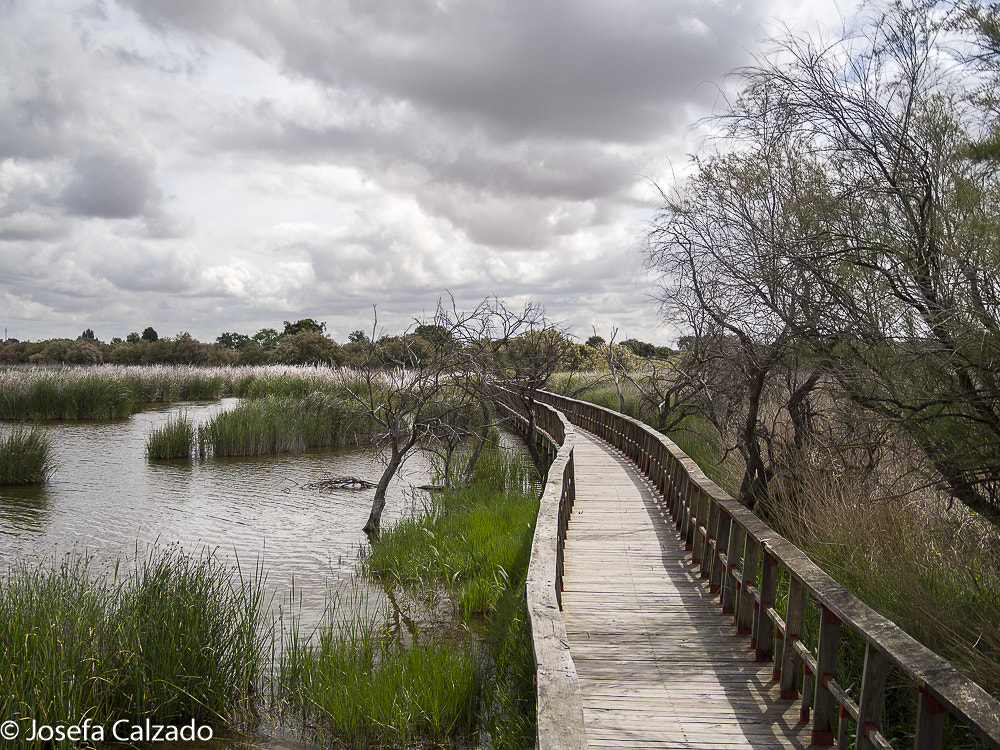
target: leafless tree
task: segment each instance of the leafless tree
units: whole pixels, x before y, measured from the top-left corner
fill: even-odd
[[[431,324],[438,335],[427,337],[408,335],[388,339],[377,336],[377,313],[373,325],[372,337],[363,340],[364,355],[355,369],[361,373],[345,380],[344,385],[381,429],[377,443],[387,451],[386,465],[377,484],[370,514],[363,530],[370,535],[378,535],[389,483],[412,449],[419,444],[436,445],[453,444],[471,435],[482,436],[486,428],[471,416],[485,397],[481,378],[483,372],[469,366],[462,339],[468,328],[470,315],[453,315],[440,304]],[[453,449],[445,452],[450,460]]]

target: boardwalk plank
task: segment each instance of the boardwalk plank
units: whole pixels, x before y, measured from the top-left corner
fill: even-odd
[[[589,747],[611,750],[622,748],[730,749],[805,748],[808,743],[808,728],[798,723],[798,702],[777,700],[771,665],[755,662],[746,640],[736,637],[732,617],[721,614],[717,596],[710,595],[696,568],[685,560],[672,525],[665,520],[647,483],[624,458],[589,434],[578,431],[575,453],[577,496],[566,541],[562,607],[572,654],[580,680]]]

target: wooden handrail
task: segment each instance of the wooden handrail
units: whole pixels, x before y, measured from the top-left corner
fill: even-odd
[[[542,391],[535,398],[559,410],[574,424],[603,438],[633,461],[659,491],[675,520],[677,529],[712,591],[718,593],[724,612],[732,613],[737,632],[749,635],[758,660],[772,660],[782,699],[800,699],[802,721],[812,721],[812,745],[847,747],[850,720],[856,725],[857,749],[892,748],[881,732],[886,679],[891,667],[897,669],[913,684],[917,709],[915,749],[926,750],[942,747],[946,713],[950,713],[976,733],[988,748],[1000,748],[1000,703],[985,690],[856,597],[819,568],[804,553],[717,486],[672,441],[641,422],[600,406]],[[858,635],[866,644],[860,693],[855,700],[838,680],[839,643],[844,626]],[[809,649],[801,638],[809,599],[819,608],[819,634],[816,649]],[[774,606],[781,580],[787,580],[787,601],[783,617]]]
[[[537,750],[584,750],[587,746],[580,686],[576,668],[570,653],[567,633],[561,613],[561,597],[563,566],[563,552],[568,522],[575,497],[574,446],[574,427],[559,411],[543,404],[536,404],[535,435],[526,438],[541,441],[551,461],[537,516],[526,582],[526,595],[536,669]],[[522,433],[527,432],[529,422],[525,415],[519,413],[517,399],[498,399],[497,403],[509,414]]]

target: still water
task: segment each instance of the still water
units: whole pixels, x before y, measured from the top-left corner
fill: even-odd
[[[357,555],[367,539],[361,530],[367,518],[374,490],[328,490],[312,488],[309,484],[334,476],[355,476],[376,482],[383,468],[376,455],[362,450],[317,450],[299,455],[150,462],[145,455],[146,435],[182,412],[197,425],[237,403],[236,399],[149,409],[120,422],[55,422],[44,426],[52,444],[55,469],[47,485],[27,488],[0,487],[0,570],[18,561],[47,562],[67,554],[86,554],[94,567],[147,555],[152,546],[176,546],[195,556],[209,549],[229,564],[250,571],[261,562],[272,608],[287,608],[292,590],[303,628],[318,624],[332,595],[359,585],[354,578]],[[428,482],[431,468],[428,458],[418,453],[403,466],[390,488],[383,526],[420,506],[422,492],[410,488]],[[261,737],[255,747],[285,747]]]

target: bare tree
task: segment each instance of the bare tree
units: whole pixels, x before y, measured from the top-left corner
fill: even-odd
[[[389,483],[412,449],[419,444],[454,444],[471,434],[482,435],[485,428],[470,417],[484,397],[480,371],[470,367],[462,339],[469,328],[470,318],[479,313],[452,315],[440,304],[432,322],[437,336],[418,336],[411,334],[391,338],[377,337],[377,313],[373,324],[372,337],[358,340],[365,349],[357,367],[361,374],[343,383],[381,430],[376,443],[387,451],[385,468],[377,484],[370,514],[363,530],[370,535],[378,535]],[[445,454],[450,458],[453,448]]]
[[[662,276],[659,296],[664,313],[689,328],[695,337],[681,359],[687,386],[698,398],[719,432],[744,459],[745,468],[738,499],[750,507],[765,511],[769,500],[768,485],[775,472],[775,431],[768,426],[763,406],[771,401],[787,411],[799,409],[818,379],[810,372],[789,393],[777,386],[802,371],[795,354],[808,340],[802,333],[811,331],[813,344],[823,345],[824,336],[817,324],[817,308],[824,303],[822,296],[814,294],[802,273],[796,270],[795,260],[825,241],[814,219],[814,206],[822,181],[812,161],[793,142],[781,137],[779,131],[761,140],[748,154],[729,153],[697,161],[693,175],[671,195],[664,194],[664,205],[649,235],[646,262]]]
[[[484,301],[474,319],[479,324],[476,334],[468,337],[469,345],[468,356],[475,360],[492,385],[501,387],[508,398],[512,398],[528,420],[528,435],[535,433],[535,404],[538,391],[544,388],[551,377],[565,365],[575,347],[564,328],[548,318],[543,307],[529,300],[520,309],[512,307],[495,296]],[[526,444],[536,469],[544,476],[546,467],[536,444],[529,439]]]
[[[995,363],[1000,360],[1000,277],[998,273],[1000,186],[993,165],[968,158],[979,138],[975,113],[968,104],[978,82],[946,55],[939,36],[951,25],[949,16],[935,12],[935,2],[897,2],[870,19],[862,34],[829,46],[800,38],[783,39],[775,56],[741,72],[750,92],[728,120],[731,135],[745,142],[760,136],[779,108],[786,137],[800,141],[820,161],[833,208],[820,212],[829,240],[796,259],[796,267],[811,290],[827,302],[819,318],[828,331],[837,331],[837,344],[826,347],[831,368],[850,397],[899,426],[922,447],[951,494],[973,509],[991,513],[1000,509],[1000,457],[994,447],[1000,437],[1000,384]]]

